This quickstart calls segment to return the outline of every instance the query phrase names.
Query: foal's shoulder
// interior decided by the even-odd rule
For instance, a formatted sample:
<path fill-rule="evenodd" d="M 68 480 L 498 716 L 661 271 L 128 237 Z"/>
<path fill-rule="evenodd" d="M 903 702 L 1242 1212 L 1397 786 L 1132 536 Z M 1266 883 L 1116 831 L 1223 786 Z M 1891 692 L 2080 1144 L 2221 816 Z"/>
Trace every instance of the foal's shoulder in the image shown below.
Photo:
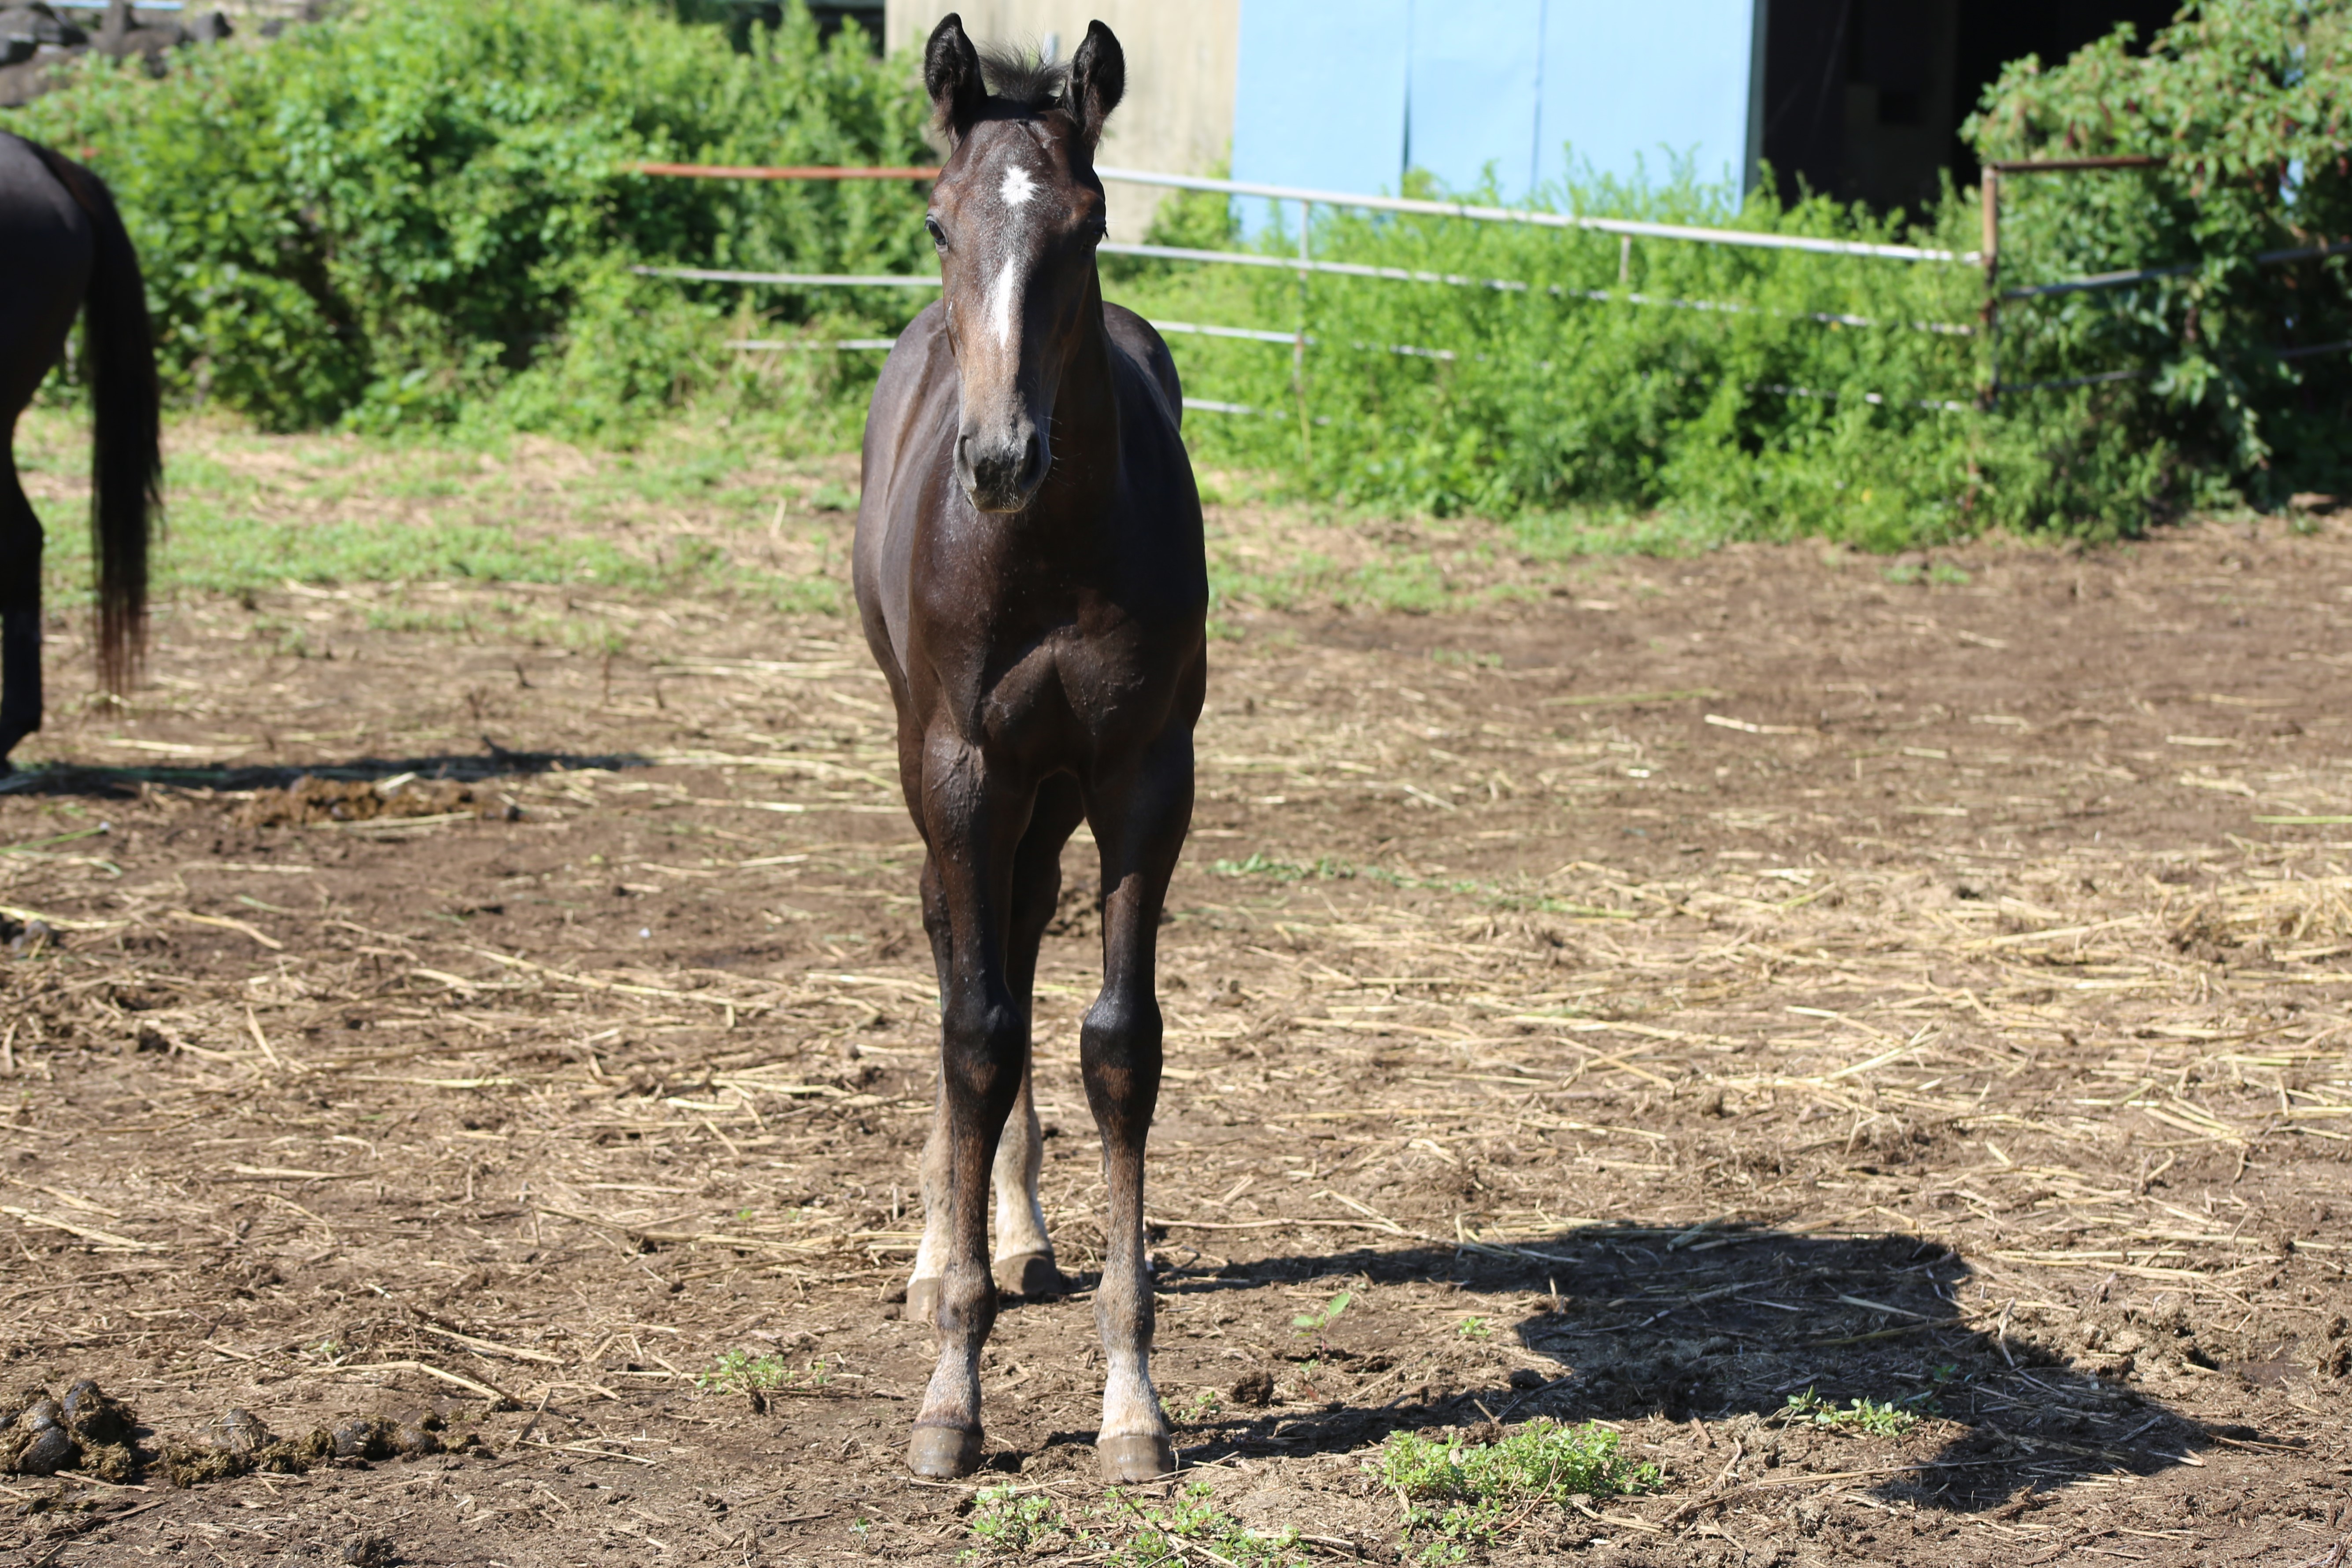
<path fill-rule="evenodd" d="M 1180 379 L 1171 355 L 1159 331 L 1146 320 L 1128 308 L 1106 302 L 1103 308 L 1106 330 L 1113 343 L 1143 368 L 1162 395 L 1171 423 L 1180 428 L 1183 404 Z"/>
<path fill-rule="evenodd" d="M 943 302 L 935 300 L 919 311 L 895 340 L 878 381 L 886 383 L 910 377 L 919 380 L 931 370 L 934 359 L 949 351 L 945 335 L 945 315 Z"/>

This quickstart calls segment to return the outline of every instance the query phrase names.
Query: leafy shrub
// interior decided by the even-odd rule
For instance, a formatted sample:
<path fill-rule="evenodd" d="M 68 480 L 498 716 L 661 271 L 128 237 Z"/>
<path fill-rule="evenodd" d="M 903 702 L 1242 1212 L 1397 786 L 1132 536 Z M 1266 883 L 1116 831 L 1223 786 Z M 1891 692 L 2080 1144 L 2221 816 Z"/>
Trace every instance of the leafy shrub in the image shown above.
<path fill-rule="evenodd" d="M 2179 268 L 2131 287 L 2016 301 L 2004 307 L 2003 381 L 2021 384 L 2110 374 L 2128 377 L 2053 405 L 2046 395 L 2019 394 L 2012 416 L 2047 426 L 2071 447 L 2070 466 L 2093 475 L 2137 450 L 2137 465 L 2181 469 L 2171 493 L 2209 500 L 2237 488 L 2264 504 L 2302 488 L 2336 489 L 2352 479 L 2352 457 L 2341 435 L 2352 398 L 2352 358 L 2318 350 L 2352 339 L 2346 255 L 2263 265 L 2260 256 L 2352 237 L 2352 6 L 2344 0 L 2232 0 L 2190 6 L 2136 54 L 2127 26 L 2053 69 L 2032 58 L 2011 64 L 1963 132 L 1985 158 L 2015 160 L 2155 153 L 2168 160 L 2158 169 L 2010 176 L 2003 182 L 2000 261 L 2003 284 L 2018 285 L 2127 270 Z"/>
<path fill-rule="evenodd" d="M 1311 245 L 1317 257 L 1466 279 L 1454 286 L 1234 268 L 1234 278 L 1128 273 L 1156 315 L 1306 331 L 1311 347 L 1172 337 L 1192 395 L 1257 409 L 1255 417 L 1200 413 L 1187 426 L 1197 451 L 1346 505 L 1441 514 L 1664 509 L 1705 518 L 1718 535 L 1836 537 L 1879 547 L 1931 543 L 1993 525 L 2105 535 L 2135 531 L 2184 507 L 2345 486 L 2352 458 L 2340 437 L 2352 384 L 2346 354 L 2279 355 L 2352 338 L 2341 256 L 2265 268 L 2257 256 L 2351 233 L 2352 5 L 2346 0 L 2245 0 L 2190 8 L 2138 56 L 2125 30 L 2053 69 L 2029 58 L 2010 68 L 1966 131 L 1987 159 L 2168 152 L 2160 172 L 2012 176 L 2005 182 L 2000 278 L 2010 286 L 2142 267 L 2186 269 L 2137 287 L 2009 302 L 2000 319 L 1998 406 L 1980 406 L 1997 364 L 1979 326 L 1984 274 L 1970 263 L 1895 262 L 1427 217 L 1317 210 Z M 1541 209 L 1972 251 L 1979 241 L 1976 195 L 1948 191 L 1915 232 L 1815 196 L 1790 205 L 1696 184 L 1684 170 L 1661 187 L 1592 178 L 1541 194 Z M 1162 207 L 1167 242 L 1204 225 L 1197 202 Z M 1297 241 L 1277 224 L 1260 243 L 1287 255 Z"/>
<path fill-rule="evenodd" d="M 2161 152 L 2161 170 L 2006 178 L 2000 280 L 2012 287 L 2137 268 L 2177 269 L 2127 287 L 2008 301 L 1996 346 L 1979 331 L 1984 275 L 1968 262 L 1900 262 L 1318 208 L 1310 237 L 1316 256 L 1466 280 L 1451 285 L 1107 258 L 1110 294 L 1158 319 L 1261 328 L 1283 342 L 1171 334 L 1189 394 L 1252 412 L 1194 412 L 1186 431 L 1197 457 L 1349 508 L 1516 517 L 1529 545 L 1649 528 L 1660 538 L 1829 536 L 1882 548 L 1927 545 L 1994 526 L 2116 536 L 2191 507 L 2352 486 L 2352 361 L 2343 255 L 2263 265 L 2260 256 L 2352 234 L 2352 0 L 2241 0 L 2193 5 L 2137 54 L 2123 31 L 2060 65 L 2012 64 L 1964 131 L 1988 159 Z M 866 353 L 736 356 L 724 339 L 794 329 L 815 340 L 892 332 L 930 297 L 920 290 L 758 290 L 638 276 L 638 264 L 837 272 L 928 272 L 919 187 L 891 183 L 735 183 L 648 178 L 624 172 L 633 161 L 928 163 L 911 63 L 871 60 L 850 32 L 825 47 L 799 3 L 772 34 L 682 25 L 706 0 L 360 0 L 337 21 L 179 57 L 163 81 L 90 59 L 68 87 L 0 121 L 89 159 L 113 182 L 143 254 L 174 394 L 224 404 L 274 429 L 338 424 L 377 432 L 464 423 L 625 438 L 667 410 L 754 414 L 814 446 L 851 442 L 879 358 Z M 1683 167 L 1661 184 L 1588 179 L 1542 194 L 1556 210 L 1971 251 L 1979 239 L 1974 194 L 1949 192 L 1911 229 L 1814 195 L 1791 204 L 1698 184 Z M 1235 204 L 1187 193 L 1161 203 L 1154 239 L 1202 249 L 1239 244 Z M 1297 238 L 1276 225 L 1258 243 L 1287 254 Z"/>
<path fill-rule="evenodd" d="M 892 163 L 923 163 L 922 104 L 894 67 L 866 58 L 852 33 L 824 48 L 800 5 L 758 53 L 734 53 L 720 28 L 680 26 L 665 7 L 598 0 L 362 0 L 340 18 L 257 42 L 184 53 L 160 83 L 91 57 L 69 86 L 14 114 L 8 127 L 86 157 L 113 185 L 142 255 L 173 392 L 219 401 L 275 429 L 337 423 L 374 429 L 452 421 L 470 408 L 509 425 L 596 434 L 730 382 L 718 329 L 738 289 L 634 276 L 631 264 L 666 263 L 744 269 L 903 272 L 926 260 L 918 190 L 894 182 L 757 183 L 650 178 L 625 171 L 634 162 Z M 859 299 L 852 310 L 904 315 L 908 300 Z M 783 297 L 788 317 L 844 303 Z"/>

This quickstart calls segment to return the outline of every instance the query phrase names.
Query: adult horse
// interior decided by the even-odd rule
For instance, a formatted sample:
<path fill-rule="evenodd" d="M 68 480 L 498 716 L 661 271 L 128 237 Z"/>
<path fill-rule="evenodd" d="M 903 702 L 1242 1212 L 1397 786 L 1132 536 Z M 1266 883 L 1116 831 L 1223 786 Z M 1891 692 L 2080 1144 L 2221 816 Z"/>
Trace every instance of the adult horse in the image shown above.
<path fill-rule="evenodd" d="M 941 1350 L 911 1435 L 910 1466 L 922 1476 L 968 1475 L 982 1455 L 979 1357 L 997 1309 L 987 1244 L 990 1173 L 998 1186 L 997 1271 L 1008 1287 L 1040 1295 L 1060 1287 L 1036 1194 L 1041 1140 L 1029 1075 L 1032 984 L 1040 940 L 1057 903 L 1060 850 L 1083 819 L 1100 852 L 1104 984 L 1080 1029 L 1080 1068 L 1103 1145 L 1109 1208 L 1097 1310 L 1108 1366 L 1097 1458 L 1108 1480 L 1144 1479 L 1173 1469 L 1173 1447 L 1148 1369 L 1154 1310 L 1143 1236 L 1144 1154 L 1162 1066 L 1154 944 L 1165 892 L 1188 828 L 1193 794 L 1192 731 L 1204 695 L 1207 584 L 1199 499 L 1180 434 L 1181 394 L 1166 346 L 1144 320 L 1102 300 L 1094 256 L 1107 210 L 1092 154 L 1125 85 L 1120 46 L 1098 21 L 1064 68 L 981 58 L 951 13 L 929 38 L 924 78 L 950 150 L 925 220 L 940 258 L 943 295 L 903 332 L 879 376 L 866 430 L 854 572 L 865 631 L 896 701 L 902 788 L 927 849 L 919 887 L 941 997 L 941 1086 L 921 1173 L 927 1227 L 908 1289 L 909 1313 L 933 1321 Z"/>
<path fill-rule="evenodd" d="M 152 335 L 137 258 L 106 186 L 94 174 L 47 148 L 0 132 L 0 420 L 9 440 L 0 444 L 0 772 L 10 751 L 41 724 L 41 526 L 18 481 L 12 451 L 16 421 L 63 351 L 76 314 L 87 311 L 82 368 L 93 393 L 92 527 L 98 581 L 98 665 L 102 683 L 118 693 L 129 683 L 143 641 L 148 544 L 160 491 L 159 398 Z"/>

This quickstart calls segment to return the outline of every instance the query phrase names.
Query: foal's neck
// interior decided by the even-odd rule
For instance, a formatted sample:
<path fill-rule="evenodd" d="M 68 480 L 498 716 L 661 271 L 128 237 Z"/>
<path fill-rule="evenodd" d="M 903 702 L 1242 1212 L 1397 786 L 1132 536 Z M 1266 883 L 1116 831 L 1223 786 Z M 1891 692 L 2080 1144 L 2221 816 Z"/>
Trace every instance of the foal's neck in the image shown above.
<path fill-rule="evenodd" d="M 1066 513 L 1073 503 L 1081 509 L 1107 498 L 1117 481 L 1119 452 L 1117 388 L 1097 271 L 1089 267 L 1076 334 L 1063 360 L 1050 429 L 1052 467 L 1032 510 Z"/>

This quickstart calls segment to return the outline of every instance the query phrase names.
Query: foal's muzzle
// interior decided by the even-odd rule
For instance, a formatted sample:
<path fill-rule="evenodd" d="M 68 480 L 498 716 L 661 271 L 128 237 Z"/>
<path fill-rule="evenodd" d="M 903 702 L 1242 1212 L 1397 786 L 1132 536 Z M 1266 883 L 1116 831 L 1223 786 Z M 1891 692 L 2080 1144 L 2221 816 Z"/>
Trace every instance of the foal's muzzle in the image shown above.
<path fill-rule="evenodd" d="M 955 460 L 956 476 L 972 504 L 982 511 L 1005 513 L 1019 511 L 1027 505 L 1046 476 L 1050 457 L 1035 427 L 1025 424 L 1024 427 L 999 437 L 964 433 L 957 442 Z"/>

